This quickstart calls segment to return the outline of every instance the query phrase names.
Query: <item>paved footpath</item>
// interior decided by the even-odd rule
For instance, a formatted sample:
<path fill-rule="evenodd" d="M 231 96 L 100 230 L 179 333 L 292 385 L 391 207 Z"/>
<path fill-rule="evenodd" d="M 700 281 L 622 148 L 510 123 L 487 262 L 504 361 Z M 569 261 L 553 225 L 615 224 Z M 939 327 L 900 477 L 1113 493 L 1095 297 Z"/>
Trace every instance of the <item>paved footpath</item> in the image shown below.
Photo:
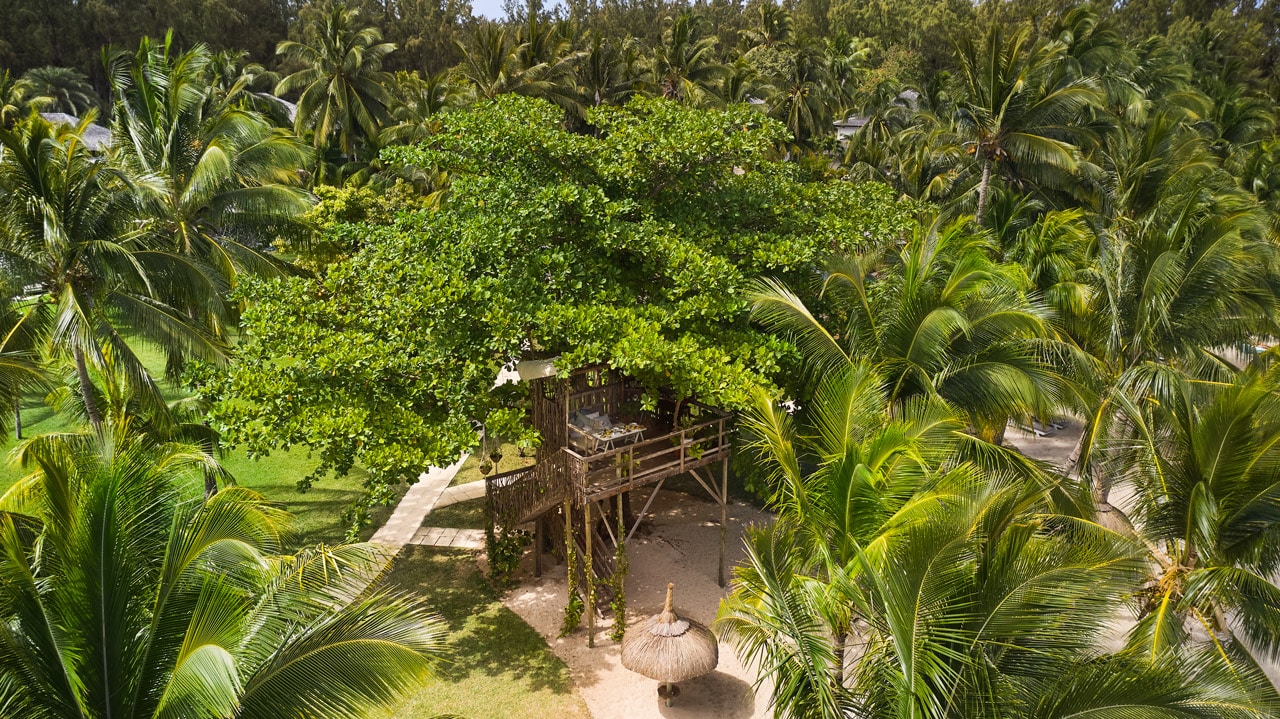
<path fill-rule="evenodd" d="M 419 481 L 411 487 L 401 500 L 388 520 L 372 537 L 372 541 L 397 547 L 410 543 L 418 532 L 425 518 L 434 508 L 447 489 L 459 469 L 468 456 L 464 454 L 458 461 L 448 467 L 440 468 L 433 467 L 419 477 Z M 483 482 L 480 492 L 483 496 Z"/>

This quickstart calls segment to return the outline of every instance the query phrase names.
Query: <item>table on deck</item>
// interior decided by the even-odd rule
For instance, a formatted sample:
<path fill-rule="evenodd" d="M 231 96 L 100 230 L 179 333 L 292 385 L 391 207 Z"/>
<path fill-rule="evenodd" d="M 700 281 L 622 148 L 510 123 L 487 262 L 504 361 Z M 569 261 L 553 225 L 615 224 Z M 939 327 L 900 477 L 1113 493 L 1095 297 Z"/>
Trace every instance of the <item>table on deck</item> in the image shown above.
<path fill-rule="evenodd" d="M 593 451 L 602 451 L 612 449 L 619 445 L 636 443 L 642 439 L 645 429 L 643 425 L 632 423 L 624 425 L 618 425 L 605 430 L 593 431 L 577 425 L 570 425 L 570 427 L 593 441 Z"/>

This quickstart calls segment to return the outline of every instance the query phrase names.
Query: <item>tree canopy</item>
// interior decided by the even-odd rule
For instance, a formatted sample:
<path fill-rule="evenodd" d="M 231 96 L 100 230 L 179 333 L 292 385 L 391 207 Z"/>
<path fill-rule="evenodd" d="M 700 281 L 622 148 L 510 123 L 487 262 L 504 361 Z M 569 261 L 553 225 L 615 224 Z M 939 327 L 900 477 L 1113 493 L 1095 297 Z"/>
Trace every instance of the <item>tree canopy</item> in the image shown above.
<path fill-rule="evenodd" d="M 210 386 L 219 428 L 258 451 L 304 443 L 321 453 L 327 468 L 345 469 L 358 460 L 390 479 L 450 461 L 477 441 L 475 427 L 503 404 L 503 393 L 491 391 L 500 367 L 520 357 L 559 356 L 566 367 L 602 361 L 656 387 L 667 386 L 730 406 L 741 406 L 750 390 L 786 364 L 786 345 L 749 326 L 749 283 L 760 276 L 805 277 L 815 261 L 904 233 L 914 205 L 894 200 L 888 187 L 810 180 L 795 166 L 777 161 L 771 150 L 786 130 L 747 107 L 706 113 L 661 100 L 636 100 L 621 108 L 600 108 L 587 115 L 598 134 L 580 135 L 562 130 L 560 109 L 537 99 L 505 96 L 489 106 L 443 115 L 441 130 L 419 146 L 383 151 L 383 161 L 404 171 L 429 169 L 450 175 L 448 195 L 438 208 L 422 203 L 362 222 L 333 222 L 326 235 L 351 253 L 314 276 L 258 281 L 246 287 L 245 335 L 234 371 Z"/>

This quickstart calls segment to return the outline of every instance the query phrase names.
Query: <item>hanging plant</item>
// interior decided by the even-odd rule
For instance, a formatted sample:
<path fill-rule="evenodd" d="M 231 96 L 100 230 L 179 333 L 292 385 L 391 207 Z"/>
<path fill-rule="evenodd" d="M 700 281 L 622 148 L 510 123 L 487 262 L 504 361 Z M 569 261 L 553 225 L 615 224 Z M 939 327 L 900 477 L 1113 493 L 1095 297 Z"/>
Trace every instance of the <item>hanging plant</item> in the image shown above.
<path fill-rule="evenodd" d="M 618 494 L 617 531 L 617 542 L 615 554 L 614 570 L 611 576 L 610 580 L 614 593 L 611 602 L 611 608 L 614 614 L 614 623 L 609 636 L 616 642 L 622 642 L 626 629 L 626 607 L 625 584 L 626 578 L 629 571 L 629 560 L 627 554 L 625 542 L 625 526 L 621 496 Z"/>
<path fill-rule="evenodd" d="M 577 567 L 578 561 L 576 543 L 573 537 L 571 514 L 566 507 L 565 516 L 565 532 L 568 600 L 565 609 L 565 614 L 561 629 L 560 636 L 566 636 L 575 630 L 580 624 L 585 605 L 577 587 Z"/>
<path fill-rule="evenodd" d="M 494 464 L 488 459 L 484 459 L 479 465 L 478 469 L 482 475 L 488 475 L 494 468 Z"/>

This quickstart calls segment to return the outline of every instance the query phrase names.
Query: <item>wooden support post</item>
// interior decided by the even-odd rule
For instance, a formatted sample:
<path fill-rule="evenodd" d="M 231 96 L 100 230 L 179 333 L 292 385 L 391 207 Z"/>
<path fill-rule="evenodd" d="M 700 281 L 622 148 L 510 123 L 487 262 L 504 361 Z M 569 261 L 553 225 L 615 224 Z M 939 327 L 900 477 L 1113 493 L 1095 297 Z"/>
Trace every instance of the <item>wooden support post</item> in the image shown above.
<path fill-rule="evenodd" d="M 719 554 L 718 585 L 723 588 L 726 584 L 725 575 L 725 564 L 727 529 L 727 484 L 729 464 L 729 460 L 727 456 L 722 462 L 721 504 L 720 541 Z"/>
<path fill-rule="evenodd" d="M 585 555 L 586 608 L 588 631 L 588 648 L 594 648 L 595 610 L 594 576 L 592 540 L 594 532 L 591 521 L 591 501 L 586 501 L 584 505 Z"/>
<path fill-rule="evenodd" d="M 534 561 L 535 565 L 535 577 L 542 577 L 542 557 L 545 543 L 544 530 L 545 516 L 539 516 L 535 521 L 535 557 Z"/>

